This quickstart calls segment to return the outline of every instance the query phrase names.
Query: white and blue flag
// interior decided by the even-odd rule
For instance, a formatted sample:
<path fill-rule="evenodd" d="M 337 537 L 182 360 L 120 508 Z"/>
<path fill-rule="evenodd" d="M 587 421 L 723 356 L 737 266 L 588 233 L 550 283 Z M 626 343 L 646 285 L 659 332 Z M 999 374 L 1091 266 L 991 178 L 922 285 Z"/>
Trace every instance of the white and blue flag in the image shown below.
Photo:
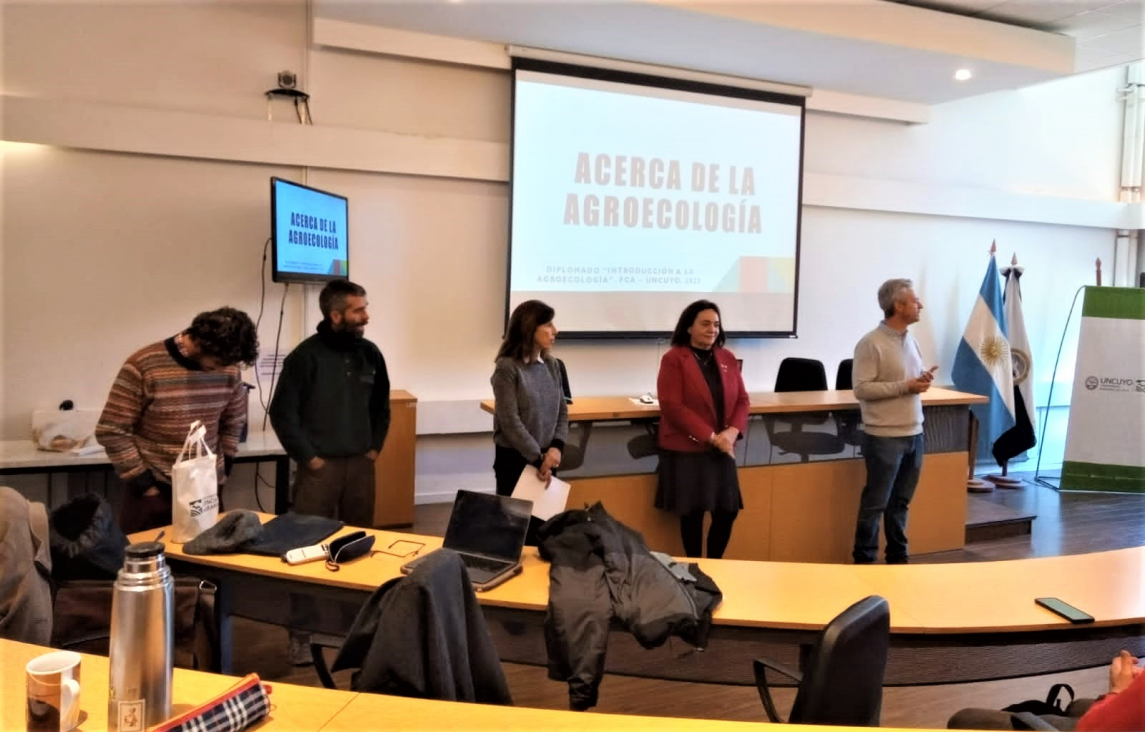
<path fill-rule="evenodd" d="M 1015 425 L 1015 415 L 1012 356 L 1007 334 L 1006 319 L 998 270 L 992 253 L 990 261 L 963 337 L 958 347 L 952 371 L 952 378 L 958 390 L 988 397 L 989 402 L 970 406 L 979 421 L 978 457 L 989 455 L 997 438 Z"/>

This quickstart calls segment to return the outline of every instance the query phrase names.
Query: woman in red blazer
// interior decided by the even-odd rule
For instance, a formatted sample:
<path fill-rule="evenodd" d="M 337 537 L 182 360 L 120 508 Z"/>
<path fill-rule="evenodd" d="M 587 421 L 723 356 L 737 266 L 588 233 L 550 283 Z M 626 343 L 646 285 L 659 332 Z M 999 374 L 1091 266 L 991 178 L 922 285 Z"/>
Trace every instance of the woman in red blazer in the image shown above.
<path fill-rule="evenodd" d="M 742 505 L 733 446 L 747 426 L 748 397 L 734 353 L 726 349 L 718 305 L 703 299 L 690 304 L 680 316 L 671 340 L 672 348 L 662 357 L 657 384 L 661 415 L 659 434 L 660 455 L 656 507 L 679 515 L 685 554 L 690 557 L 702 556 L 704 512 L 713 513 L 707 541 L 707 557 L 721 558 L 729 541 L 734 520 Z"/>

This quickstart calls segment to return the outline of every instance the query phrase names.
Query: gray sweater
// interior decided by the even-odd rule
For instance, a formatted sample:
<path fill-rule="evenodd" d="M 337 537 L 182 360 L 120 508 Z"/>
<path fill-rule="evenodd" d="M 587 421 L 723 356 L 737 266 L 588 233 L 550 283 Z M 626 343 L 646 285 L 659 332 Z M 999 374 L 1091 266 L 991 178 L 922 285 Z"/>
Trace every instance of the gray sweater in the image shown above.
<path fill-rule="evenodd" d="M 562 391 L 559 367 L 553 357 L 545 357 L 543 361 L 528 364 L 512 358 L 498 358 L 491 380 L 495 399 L 494 422 L 494 441 L 496 445 L 515 449 L 530 463 L 538 463 L 544 451 L 553 446 L 563 449 L 568 432 L 568 414 Z"/>
<path fill-rule="evenodd" d="M 907 382 L 921 375 L 925 369 L 917 342 L 909 332 L 899 333 L 884 322 L 863 337 L 855 347 L 852 376 L 854 393 L 860 404 L 864 430 L 872 436 L 889 437 L 913 436 L 922 432 L 923 414 L 920 394 L 910 393 Z"/>

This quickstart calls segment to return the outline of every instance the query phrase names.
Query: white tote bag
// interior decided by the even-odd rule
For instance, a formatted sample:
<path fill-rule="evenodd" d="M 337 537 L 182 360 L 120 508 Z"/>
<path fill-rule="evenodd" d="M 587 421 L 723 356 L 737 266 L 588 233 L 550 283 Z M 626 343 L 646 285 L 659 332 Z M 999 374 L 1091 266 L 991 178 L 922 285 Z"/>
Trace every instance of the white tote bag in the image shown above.
<path fill-rule="evenodd" d="M 172 470 L 173 508 L 173 542 L 187 543 L 216 523 L 218 515 L 217 459 L 205 441 L 206 427 L 196 420 L 191 426 L 187 437 Z"/>

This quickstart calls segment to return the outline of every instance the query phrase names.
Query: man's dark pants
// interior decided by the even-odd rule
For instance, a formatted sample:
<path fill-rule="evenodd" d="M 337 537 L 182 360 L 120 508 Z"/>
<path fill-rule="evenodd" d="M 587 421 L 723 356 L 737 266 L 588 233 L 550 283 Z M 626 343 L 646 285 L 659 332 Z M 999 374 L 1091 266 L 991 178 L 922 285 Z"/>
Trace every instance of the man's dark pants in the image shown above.
<path fill-rule="evenodd" d="M 867 479 L 861 498 L 854 543 L 853 559 L 857 563 L 872 563 L 877 557 L 880 516 L 885 519 L 886 559 L 888 563 L 904 563 L 909 558 L 906 528 L 909 505 L 917 485 L 922 465 L 924 450 L 924 439 L 922 434 L 904 437 L 879 437 L 864 433 L 861 444 L 866 465 Z"/>

